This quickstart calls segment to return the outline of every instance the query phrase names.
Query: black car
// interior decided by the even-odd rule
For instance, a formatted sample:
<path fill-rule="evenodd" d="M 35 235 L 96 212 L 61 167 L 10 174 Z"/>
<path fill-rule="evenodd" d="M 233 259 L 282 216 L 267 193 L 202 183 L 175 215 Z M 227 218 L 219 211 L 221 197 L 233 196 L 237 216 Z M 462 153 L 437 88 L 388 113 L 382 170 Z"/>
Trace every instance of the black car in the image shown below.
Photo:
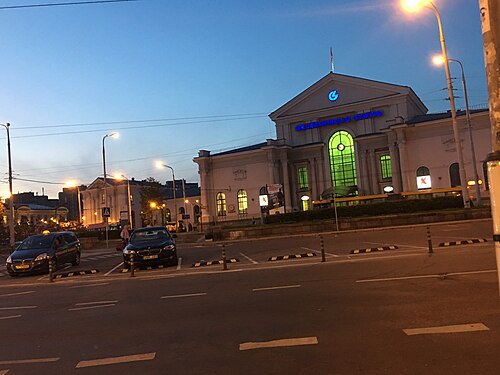
<path fill-rule="evenodd" d="M 174 241 L 175 235 L 171 235 L 169 231 L 164 227 L 145 227 L 133 231 L 131 235 L 128 243 L 123 250 L 123 254 L 124 268 L 129 270 L 130 266 L 132 253 L 134 257 L 134 267 L 138 267 L 162 264 L 168 264 L 173 265 L 177 264 L 177 256 L 176 245 Z"/>
<path fill-rule="evenodd" d="M 49 272 L 49 262 L 52 262 L 53 270 L 64 264 L 69 263 L 76 265 L 80 264 L 81 249 L 80 242 L 74 233 L 70 232 L 55 232 L 51 233 L 31 236 L 24 240 L 7 259 L 6 264 L 7 270 L 11 276 L 32 273 L 45 273 Z"/>

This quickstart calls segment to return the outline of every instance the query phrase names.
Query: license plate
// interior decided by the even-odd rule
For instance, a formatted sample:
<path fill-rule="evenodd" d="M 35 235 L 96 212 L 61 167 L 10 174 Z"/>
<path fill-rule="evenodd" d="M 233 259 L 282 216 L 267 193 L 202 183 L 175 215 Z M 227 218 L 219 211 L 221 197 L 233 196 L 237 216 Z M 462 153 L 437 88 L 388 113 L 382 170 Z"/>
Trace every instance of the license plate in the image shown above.
<path fill-rule="evenodd" d="M 20 265 L 16 265 L 15 268 L 18 269 L 29 269 L 30 267 L 30 265 L 28 264 L 24 264 Z"/>
<path fill-rule="evenodd" d="M 157 259 L 158 257 L 158 255 L 147 255 L 142 257 L 144 258 L 142 259 L 146 260 Z"/>

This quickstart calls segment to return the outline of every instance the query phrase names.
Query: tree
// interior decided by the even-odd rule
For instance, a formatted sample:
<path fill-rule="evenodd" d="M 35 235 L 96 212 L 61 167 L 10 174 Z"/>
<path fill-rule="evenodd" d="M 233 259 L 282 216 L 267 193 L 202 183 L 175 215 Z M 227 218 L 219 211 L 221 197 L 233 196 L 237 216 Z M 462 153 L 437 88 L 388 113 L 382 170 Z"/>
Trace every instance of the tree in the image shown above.
<path fill-rule="evenodd" d="M 152 201 L 159 205 L 166 199 L 165 191 L 161 183 L 156 180 L 152 177 L 148 177 L 143 183 L 140 193 L 141 195 L 141 211 L 142 225 L 144 226 L 152 224 L 152 209 L 150 205 Z"/>

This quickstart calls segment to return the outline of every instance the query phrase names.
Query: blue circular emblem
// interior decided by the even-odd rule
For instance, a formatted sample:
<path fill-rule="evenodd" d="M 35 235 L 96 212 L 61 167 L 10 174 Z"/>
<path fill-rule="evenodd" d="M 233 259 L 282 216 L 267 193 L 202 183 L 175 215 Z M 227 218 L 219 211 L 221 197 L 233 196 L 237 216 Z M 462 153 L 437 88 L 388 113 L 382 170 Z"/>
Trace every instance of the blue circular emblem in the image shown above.
<path fill-rule="evenodd" d="M 339 97 L 339 93 L 335 90 L 334 90 L 330 92 L 328 96 L 329 100 L 333 102 L 336 101 Z"/>

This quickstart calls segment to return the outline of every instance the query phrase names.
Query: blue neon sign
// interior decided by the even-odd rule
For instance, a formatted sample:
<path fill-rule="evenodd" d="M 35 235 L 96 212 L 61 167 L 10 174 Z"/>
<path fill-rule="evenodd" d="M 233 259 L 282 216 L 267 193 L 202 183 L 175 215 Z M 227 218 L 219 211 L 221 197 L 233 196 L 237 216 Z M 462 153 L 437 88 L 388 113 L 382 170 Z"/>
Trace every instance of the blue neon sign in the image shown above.
<path fill-rule="evenodd" d="M 297 131 L 302 131 L 310 129 L 313 129 L 321 127 L 335 125 L 339 125 L 345 123 L 356 122 L 362 120 L 379 117 L 383 116 L 383 110 L 376 110 L 378 111 L 373 111 L 361 113 L 351 116 L 338 117 L 338 118 L 326 120 L 318 122 L 314 122 L 306 123 L 296 126 L 295 129 Z"/>
<path fill-rule="evenodd" d="M 328 99 L 333 102 L 335 102 L 339 97 L 339 92 L 338 94 L 337 90 L 332 90 L 328 95 Z"/>

